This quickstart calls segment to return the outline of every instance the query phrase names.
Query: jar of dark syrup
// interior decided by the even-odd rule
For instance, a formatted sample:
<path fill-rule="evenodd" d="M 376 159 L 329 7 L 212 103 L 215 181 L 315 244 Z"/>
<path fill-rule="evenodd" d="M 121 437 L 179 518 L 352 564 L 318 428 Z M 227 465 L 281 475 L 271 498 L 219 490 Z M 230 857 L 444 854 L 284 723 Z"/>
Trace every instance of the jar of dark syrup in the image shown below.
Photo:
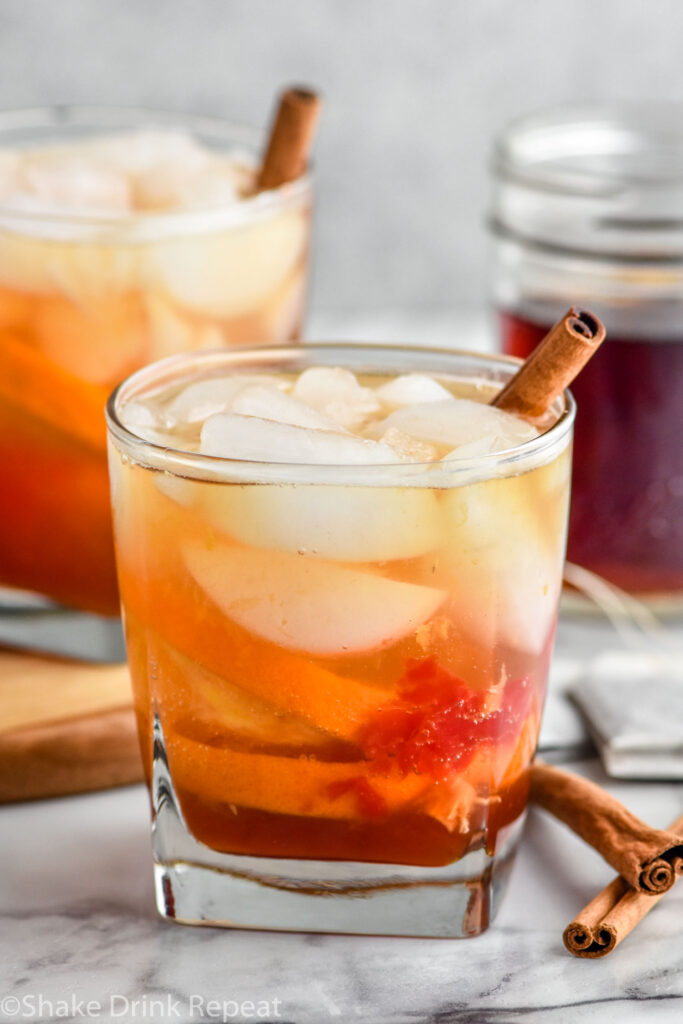
<path fill-rule="evenodd" d="M 494 153 L 494 191 L 491 222 L 494 239 L 493 293 L 501 346 L 505 352 L 526 358 L 549 327 L 574 303 L 597 312 L 607 328 L 607 340 L 573 385 L 577 406 L 572 503 L 567 558 L 624 589 L 663 607 L 679 607 L 683 598 L 683 104 L 640 103 L 579 106 L 530 115 L 511 124 L 497 140 Z"/>

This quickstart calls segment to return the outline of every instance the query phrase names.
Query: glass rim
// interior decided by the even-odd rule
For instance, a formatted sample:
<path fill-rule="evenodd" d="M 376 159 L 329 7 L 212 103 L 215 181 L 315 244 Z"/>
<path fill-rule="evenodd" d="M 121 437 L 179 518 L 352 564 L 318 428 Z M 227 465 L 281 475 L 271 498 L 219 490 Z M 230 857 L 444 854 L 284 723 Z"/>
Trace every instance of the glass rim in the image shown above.
<path fill-rule="evenodd" d="M 295 346 L 253 345 L 178 354 L 159 360 L 140 369 L 121 382 L 107 399 L 105 414 L 109 436 L 118 449 L 141 465 L 183 476 L 199 475 L 199 479 L 229 482 L 221 467 L 233 470 L 230 482 L 264 482 L 304 482 L 301 478 L 311 477 L 309 483 L 335 483 L 339 477 L 353 478 L 353 482 L 387 486 L 377 476 L 390 476 L 400 482 L 439 487 L 438 479 L 485 470 L 483 479 L 500 475 L 496 471 L 500 466 L 525 470 L 527 462 L 538 461 L 539 465 L 551 460 L 543 457 L 571 436 L 577 404 L 568 388 L 552 403 L 558 414 L 555 423 L 536 437 L 504 450 L 463 458 L 449 457 L 447 461 L 365 464 L 330 464 L 248 460 L 186 451 L 142 438 L 122 422 L 119 411 L 126 400 L 183 378 L 182 370 L 241 368 L 242 372 L 259 367 L 276 373 L 317 364 L 315 354 L 324 355 L 330 365 L 363 371 L 361 367 L 350 366 L 342 359 L 328 359 L 336 353 L 375 357 L 379 366 L 364 372 L 428 372 L 457 377 L 456 367 L 447 368 L 447 362 L 466 362 L 498 372 L 501 385 L 522 362 L 515 357 L 457 349 L 431 348 L 427 346 L 337 341 L 333 342 L 309 342 Z M 419 364 L 399 371 L 388 366 L 381 370 L 382 356 L 416 358 L 444 366 L 438 369 L 428 369 Z M 214 374 L 196 372 L 184 375 L 188 383 Z M 496 382 L 497 377 L 469 374 L 469 379 Z"/>
<path fill-rule="evenodd" d="M 565 244 L 552 241 L 540 235 L 522 233 L 516 226 L 512 226 L 499 215 L 490 214 L 485 222 L 488 232 L 494 242 L 511 243 L 546 260 L 567 260 L 583 264 L 587 262 L 594 265 L 595 271 L 604 268 L 605 262 L 616 268 L 642 268 L 643 272 L 661 272 L 668 269 L 673 271 L 683 269 L 683 252 L 674 248 L 658 253 L 647 251 L 634 251 L 620 250 L 615 247 L 594 248 L 570 242 Z"/>
<path fill-rule="evenodd" d="M 5 147 L 5 138 L 12 132 L 53 131 L 57 138 L 61 129 L 67 137 L 69 129 L 101 128 L 103 135 L 143 129 L 186 127 L 223 137 L 227 145 L 236 152 L 241 151 L 256 160 L 259 155 L 258 143 L 262 133 L 255 126 L 214 116 L 169 109 L 132 105 L 47 104 L 39 106 L 0 109 L 0 153 Z M 296 204 L 311 194 L 315 167 L 311 165 L 302 176 L 293 181 L 234 202 L 190 209 L 118 213 L 50 210 L 25 210 L 0 202 L 0 217 L 4 223 L 34 225 L 39 224 L 59 226 L 68 225 L 126 231 L 132 226 L 167 228 L 186 226 L 208 216 L 220 218 L 221 226 L 242 225 L 281 208 Z"/>
<path fill-rule="evenodd" d="M 492 152 L 493 170 L 504 179 L 521 183 L 542 191 L 571 195 L 611 196 L 615 190 L 630 186 L 649 189 L 683 182 L 683 100 L 615 100 L 592 103 L 588 102 L 545 107 L 515 118 L 497 135 Z M 623 166 L 582 167 L 578 161 L 571 167 L 563 166 L 562 158 L 568 156 L 589 158 L 596 153 L 632 152 L 638 143 L 654 152 L 675 146 L 680 161 L 674 171 L 668 164 L 652 161 L 648 173 L 634 173 Z M 584 140 L 584 150 L 577 152 L 577 138 Z"/>

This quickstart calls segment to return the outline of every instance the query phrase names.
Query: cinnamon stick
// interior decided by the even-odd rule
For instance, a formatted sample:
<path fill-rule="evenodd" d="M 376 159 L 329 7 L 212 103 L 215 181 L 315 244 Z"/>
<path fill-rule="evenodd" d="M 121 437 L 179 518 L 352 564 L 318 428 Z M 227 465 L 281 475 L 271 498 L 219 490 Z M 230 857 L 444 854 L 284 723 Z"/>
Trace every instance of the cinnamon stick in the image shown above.
<path fill-rule="evenodd" d="M 313 90 L 301 87 L 287 89 L 281 96 L 279 106 L 272 124 L 270 136 L 256 184 L 256 191 L 271 190 L 299 177 L 306 171 L 322 100 Z"/>
<path fill-rule="evenodd" d="M 672 831 L 653 829 L 630 812 L 615 798 L 598 786 L 583 778 L 539 762 L 532 766 L 529 799 L 562 821 L 602 855 L 605 860 L 619 873 L 634 890 L 650 895 L 664 893 L 673 885 L 678 875 L 683 874 L 683 836 Z"/>
<path fill-rule="evenodd" d="M 588 904 L 567 927 L 563 934 L 563 941 L 568 951 L 577 957 L 588 958 L 599 958 L 613 951 L 663 896 L 663 892 L 653 895 L 642 893 L 633 889 L 621 876 L 617 877 Z M 669 831 L 679 834 L 683 834 L 683 814 L 670 826 Z"/>
<path fill-rule="evenodd" d="M 546 414 L 555 398 L 571 383 L 605 338 L 605 328 L 595 315 L 578 307 L 572 307 L 552 328 L 516 373 L 495 397 L 491 404 L 501 409 L 531 421 L 538 420 Z"/>

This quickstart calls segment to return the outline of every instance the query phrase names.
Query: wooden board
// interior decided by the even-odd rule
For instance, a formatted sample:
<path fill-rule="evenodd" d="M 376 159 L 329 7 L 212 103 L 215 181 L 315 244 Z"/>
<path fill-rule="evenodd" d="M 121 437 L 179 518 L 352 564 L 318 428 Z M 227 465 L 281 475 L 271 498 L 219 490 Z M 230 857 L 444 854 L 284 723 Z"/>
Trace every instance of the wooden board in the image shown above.
<path fill-rule="evenodd" d="M 105 666 L 50 659 L 28 654 L 0 651 L 0 803 L 85 792 L 139 781 L 143 778 L 128 670 L 125 665 Z"/>

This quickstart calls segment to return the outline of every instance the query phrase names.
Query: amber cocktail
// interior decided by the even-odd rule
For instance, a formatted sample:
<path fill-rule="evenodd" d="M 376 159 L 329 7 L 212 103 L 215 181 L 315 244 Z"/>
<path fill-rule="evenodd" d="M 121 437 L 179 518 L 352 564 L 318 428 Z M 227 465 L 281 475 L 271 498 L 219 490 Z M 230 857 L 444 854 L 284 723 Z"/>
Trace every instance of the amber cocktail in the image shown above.
<path fill-rule="evenodd" d="M 565 543 L 573 405 L 568 395 L 556 401 L 545 433 L 486 403 L 517 366 L 513 361 L 455 353 L 345 345 L 209 353 L 166 360 L 131 377 L 109 402 L 110 460 L 119 577 L 144 762 L 152 795 L 158 903 L 162 915 L 180 920 L 273 928 L 434 935 L 474 935 L 486 927 L 497 905 L 522 823 L 554 635 Z"/>
<path fill-rule="evenodd" d="M 111 388 L 138 367 L 172 353 L 250 342 L 285 343 L 299 336 L 304 301 L 311 197 L 307 176 L 273 191 L 254 194 L 256 158 L 244 132 L 220 122 L 143 112 L 59 108 L 1 115 L 0 124 L 0 459 L 4 471 L 0 502 L 0 584 L 37 592 L 69 606 L 112 616 L 119 613 L 110 517 L 103 408 Z"/>

